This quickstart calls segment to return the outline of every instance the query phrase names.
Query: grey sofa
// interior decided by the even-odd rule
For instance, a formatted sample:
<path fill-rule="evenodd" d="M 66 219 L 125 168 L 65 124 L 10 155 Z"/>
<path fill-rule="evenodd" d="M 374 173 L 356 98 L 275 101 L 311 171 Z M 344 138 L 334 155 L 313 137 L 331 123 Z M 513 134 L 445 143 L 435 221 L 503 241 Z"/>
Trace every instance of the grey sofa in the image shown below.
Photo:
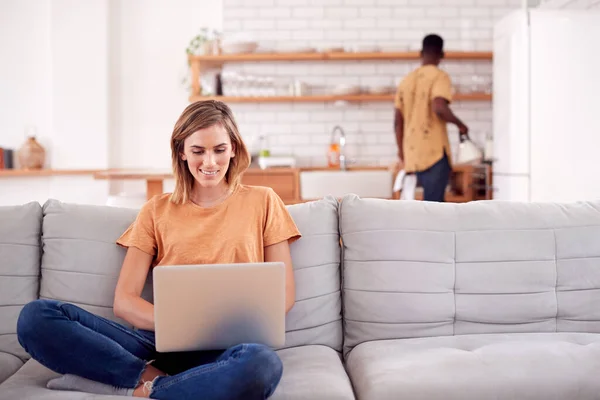
<path fill-rule="evenodd" d="M 338 202 L 332 198 L 288 207 L 304 237 L 292 245 L 298 301 L 288 316 L 286 346 L 278 352 L 284 363 L 284 376 L 272 399 L 310 400 L 463 399 L 600 399 L 600 203 L 536 204 L 489 202 L 450 204 L 362 199 L 350 194 Z M 67 204 L 52 199 L 42 206 L 37 203 L 0 208 L 0 382 L 0 399 L 106 399 L 110 397 L 46 390 L 45 383 L 56 375 L 28 357 L 15 338 L 15 322 L 22 305 L 38 297 L 65 300 L 112 319 L 112 298 L 124 251 L 113 243 L 136 216 L 136 210 Z M 150 281 L 144 295 L 151 300 Z"/>

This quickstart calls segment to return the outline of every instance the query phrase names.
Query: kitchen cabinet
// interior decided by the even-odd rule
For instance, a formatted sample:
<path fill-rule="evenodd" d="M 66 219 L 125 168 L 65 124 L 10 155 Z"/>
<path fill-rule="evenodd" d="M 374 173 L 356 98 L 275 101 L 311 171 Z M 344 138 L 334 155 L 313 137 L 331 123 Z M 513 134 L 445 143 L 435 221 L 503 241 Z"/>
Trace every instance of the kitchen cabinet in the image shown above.
<path fill-rule="evenodd" d="M 241 182 L 246 185 L 271 187 L 286 204 L 293 204 L 299 202 L 299 183 L 298 170 L 295 168 L 275 168 L 263 170 L 250 169 L 242 175 Z"/>

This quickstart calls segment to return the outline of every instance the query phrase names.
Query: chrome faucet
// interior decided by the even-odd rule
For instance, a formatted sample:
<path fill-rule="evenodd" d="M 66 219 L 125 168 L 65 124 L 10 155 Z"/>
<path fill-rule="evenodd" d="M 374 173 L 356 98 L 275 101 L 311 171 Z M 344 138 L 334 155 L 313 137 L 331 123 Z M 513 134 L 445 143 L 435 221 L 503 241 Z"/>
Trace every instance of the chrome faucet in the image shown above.
<path fill-rule="evenodd" d="M 331 143 L 334 143 L 336 132 L 339 132 L 339 138 L 340 156 L 339 154 L 340 169 L 344 171 L 347 169 L 345 152 L 346 136 L 344 130 L 339 126 L 335 126 L 331 134 Z"/>

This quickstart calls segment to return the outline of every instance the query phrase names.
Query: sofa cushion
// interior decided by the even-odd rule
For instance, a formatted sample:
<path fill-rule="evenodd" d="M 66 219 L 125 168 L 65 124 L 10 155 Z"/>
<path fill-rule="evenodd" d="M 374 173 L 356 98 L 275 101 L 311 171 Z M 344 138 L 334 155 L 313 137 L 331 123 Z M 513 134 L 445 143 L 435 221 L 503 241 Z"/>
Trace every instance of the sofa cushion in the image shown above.
<path fill-rule="evenodd" d="M 600 308 L 593 306 L 600 302 L 600 201 L 565 204 L 486 201 L 458 204 L 362 199 L 350 194 L 342 200 L 340 207 L 340 228 L 344 250 L 343 269 L 343 293 L 345 316 L 345 352 L 360 343 L 372 340 L 481 333 L 542 332 L 600 332 Z"/>
<path fill-rule="evenodd" d="M 24 305 L 38 298 L 39 287 L 40 261 L 41 252 L 40 237 L 42 218 L 42 209 L 38 202 L 32 202 L 24 205 L 0 207 L 0 351 L 15 355 L 24 360 L 28 358 L 27 354 L 18 343 L 16 336 L 16 324 L 19 313 Z M 0 359 L 0 368 L 3 368 L 4 359 Z"/>
<path fill-rule="evenodd" d="M 284 365 L 284 372 L 279 385 L 271 398 L 275 400 L 311 400 L 315 399 L 326 400 L 353 400 L 354 396 L 351 384 L 342 364 L 340 355 L 329 347 L 323 346 L 304 346 L 277 351 Z M 51 371 L 34 360 L 30 360 L 24 367 L 0 386 L 0 400 L 28 399 L 59 400 L 81 400 L 90 398 L 88 394 L 75 392 L 55 391 L 46 388 L 46 383 L 58 375 Z M 94 399 L 123 399 L 127 397 L 103 396 L 94 396 Z"/>
<path fill-rule="evenodd" d="M 302 235 L 300 239 L 291 244 L 291 251 L 296 287 L 296 302 L 286 319 L 286 348 L 304 345 L 326 345 L 341 352 L 343 337 L 341 315 L 340 249 L 338 221 L 338 201 L 328 196 L 322 200 L 287 206 L 290 213 Z"/>
<path fill-rule="evenodd" d="M 138 210 L 103 206 L 68 204 L 55 200 L 49 200 L 44 206 L 43 237 L 44 250 L 42 266 L 41 297 L 66 301 L 76 304 L 93 313 L 115 320 L 112 310 L 114 292 L 126 250 L 114 243 L 136 217 Z M 340 278 L 339 266 L 340 256 L 337 201 L 331 197 L 316 202 L 287 206 L 303 237 L 291 244 L 291 251 L 295 273 L 297 302 L 286 318 L 286 347 L 314 344 L 327 345 L 341 352 L 342 340 Z M 143 297 L 152 302 L 152 274 L 149 274 Z"/>
<path fill-rule="evenodd" d="M 284 369 L 281 381 L 272 397 L 273 400 L 349 400 L 354 399 L 353 389 L 342 363 L 340 354 L 325 346 L 304 346 L 277 351 L 283 363 Z"/>
<path fill-rule="evenodd" d="M 3 352 L 0 352 L 0 384 L 16 372 L 23 364 L 23 361 L 19 358 L 11 354 Z"/>
<path fill-rule="evenodd" d="M 75 304 L 91 312 L 113 320 L 117 320 L 112 311 L 114 292 L 120 270 L 126 251 L 114 243 L 137 216 L 137 210 L 104 206 L 69 204 L 51 199 L 43 205 L 43 238 L 42 275 L 40 291 L 40 298 L 61 300 Z M 144 298 L 151 300 L 149 283 L 144 291 Z"/>
<path fill-rule="evenodd" d="M 597 399 L 600 392 L 600 334 L 578 333 L 516 333 L 508 334 L 469 335 L 378 341 L 360 344 L 349 353 L 347 367 L 359 400 L 434 399 L 454 399 L 458 400 L 481 399 L 580 399 Z"/>
<path fill-rule="evenodd" d="M 13 400 L 17 399 L 38 400 L 87 400 L 92 399 L 113 400 L 134 399 L 134 397 L 91 395 L 88 393 L 73 391 L 60 391 L 47 389 L 46 385 L 49 380 L 59 376 L 31 358 L 26 364 L 13 375 L 0 385 L 0 400 Z"/>

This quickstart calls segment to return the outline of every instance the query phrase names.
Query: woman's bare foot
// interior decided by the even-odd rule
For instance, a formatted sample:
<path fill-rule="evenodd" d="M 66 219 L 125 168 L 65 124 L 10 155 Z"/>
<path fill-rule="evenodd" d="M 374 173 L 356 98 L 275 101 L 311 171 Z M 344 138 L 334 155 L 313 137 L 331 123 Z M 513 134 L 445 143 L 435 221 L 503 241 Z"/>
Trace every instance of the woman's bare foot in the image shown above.
<path fill-rule="evenodd" d="M 150 394 L 150 390 L 145 387 L 145 382 L 152 382 L 156 377 L 161 376 L 165 376 L 166 374 L 149 364 L 142 374 L 140 381 L 139 386 L 137 386 L 133 393 L 133 397 L 149 398 Z"/>

